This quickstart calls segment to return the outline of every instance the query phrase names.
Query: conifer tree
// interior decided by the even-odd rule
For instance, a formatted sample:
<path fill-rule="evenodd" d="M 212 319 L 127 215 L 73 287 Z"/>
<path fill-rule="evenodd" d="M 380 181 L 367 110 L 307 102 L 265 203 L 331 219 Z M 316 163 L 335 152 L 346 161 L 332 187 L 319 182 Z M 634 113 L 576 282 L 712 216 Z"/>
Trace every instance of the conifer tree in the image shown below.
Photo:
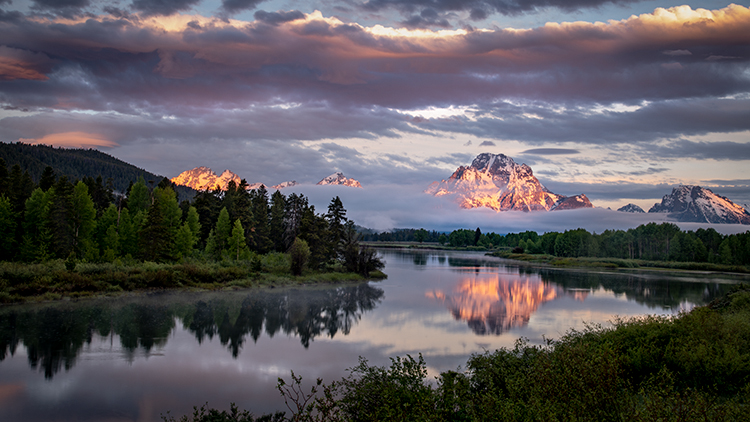
<path fill-rule="evenodd" d="M 186 222 L 194 238 L 193 245 L 196 245 L 200 238 L 200 228 L 201 230 L 200 218 L 196 208 L 192 206 L 189 206 L 187 214 Z"/>
<path fill-rule="evenodd" d="M 15 249 L 16 221 L 16 217 L 10 200 L 4 195 L 0 195 L 0 261 L 11 261 L 15 253 Z"/>
<path fill-rule="evenodd" d="M 148 210 L 145 224 L 139 234 L 139 240 L 140 254 L 144 259 L 156 261 L 168 261 L 173 259 L 175 252 L 175 239 L 180 226 L 181 214 L 175 193 L 170 187 L 164 188 L 156 187 L 153 192 L 154 202 Z"/>
<path fill-rule="evenodd" d="M 270 236 L 268 195 L 265 186 L 261 185 L 254 193 L 251 197 L 252 199 L 252 213 L 254 226 L 252 232 L 252 242 L 257 252 L 262 254 L 267 252 L 273 248 L 273 243 Z"/>
<path fill-rule="evenodd" d="M 54 171 L 52 167 L 46 166 L 43 172 L 40 177 L 39 184 L 39 188 L 46 192 L 55 184 L 56 180 L 56 176 Z"/>
<path fill-rule="evenodd" d="M 92 238 L 96 224 L 95 218 L 96 212 L 93 202 L 89 195 L 87 185 L 80 181 L 74 187 L 71 199 L 71 216 L 70 221 L 73 239 L 73 249 L 78 257 L 83 257 L 93 249 Z"/>
<path fill-rule="evenodd" d="M 58 258 L 67 258 L 73 250 L 73 236 L 70 223 L 72 208 L 71 200 L 73 192 L 73 186 L 68 180 L 66 176 L 61 176 L 57 181 L 54 187 L 50 189 L 50 209 L 48 215 L 48 224 L 50 229 L 51 241 L 51 253 Z"/>
<path fill-rule="evenodd" d="M 285 251 L 284 244 L 284 224 L 286 200 L 285 196 L 280 192 L 277 189 L 271 197 L 271 201 L 269 223 L 269 236 L 275 251 L 280 252 Z"/>
<path fill-rule="evenodd" d="M 48 222 L 48 217 L 50 206 L 51 192 L 45 192 L 41 188 L 37 188 L 33 192 L 31 196 L 26 202 L 24 220 L 24 233 L 20 253 L 23 260 L 28 262 L 35 261 L 43 261 L 49 258 L 49 250 L 51 238 Z"/>
<path fill-rule="evenodd" d="M 338 196 L 332 199 L 328 207 L 328 211 L 325 217 L 328 223 L 328 241 L 332 256 L 335 259 L 343 258 L 344 253 L 344 247 L 345 233 L 347 220 L 346 215 L 346 211 L 343 206 L 342 202 Z"/>
<path fill-rule="evenodd" d="M 227 241 L 227 247 L 226 251 L 229 256 L 236 260 L 245 259 L 249 256 L 249 250 L 245 239 L 244 230 L 239 219 L 236 219 L 234 223 L 231 235 Z"/>

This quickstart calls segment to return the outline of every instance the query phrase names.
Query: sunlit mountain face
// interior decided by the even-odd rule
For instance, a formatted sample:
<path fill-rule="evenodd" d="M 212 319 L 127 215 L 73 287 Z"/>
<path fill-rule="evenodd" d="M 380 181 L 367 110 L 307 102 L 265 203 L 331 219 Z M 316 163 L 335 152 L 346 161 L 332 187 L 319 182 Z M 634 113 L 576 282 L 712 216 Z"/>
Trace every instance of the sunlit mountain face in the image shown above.
<path fill-rule="evenodd" d="M 468 325 L 476 334 L 483 335 L 493 334 L 498 335 L 513 328 L 526 326 L 532 315 L 543 304 L 566 295 L 582 301 L 587 297 L 588 291 L 579 291 L 567 292 L 562 288 L 550 283 L 545 282 L 537 275 L 516 275 L 484 274 L 480 273 L 464 277 L 451 293 L 446 293 L 440 290 L 426 291 L 426 296 L 442 302 L 446 305 L 455 319 L 467 321 Z"/>

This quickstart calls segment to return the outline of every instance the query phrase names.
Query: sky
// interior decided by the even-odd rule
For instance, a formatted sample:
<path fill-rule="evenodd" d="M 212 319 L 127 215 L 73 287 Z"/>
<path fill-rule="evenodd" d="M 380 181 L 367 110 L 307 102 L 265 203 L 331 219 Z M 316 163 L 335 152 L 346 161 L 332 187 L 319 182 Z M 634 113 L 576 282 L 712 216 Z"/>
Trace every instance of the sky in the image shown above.
<path fill-rule="evenodd" d="M 564 195 L 586 194 L 595 206 L 606 209 L 633 203 L 647 209 L 679 184 L 698 184 L 741 204 L 750 204 L 750 7 L 718 1 L 557 0 L 0 0 L 0 141 L 94 148 L 168 178 L 201 165 L 220 173 L 228 168 L 250 182 L 271 185 L 290 180 L 311 184 L 338 170 L 362 183 L 363 191 L 301 187 L 312 199 L 340 193 L 351 216 L 374 228 L 426 226 L 434 230 L 480 225 L 501 230 L 513 228 L 546 230 L 582 227 L 633 226 L 632 217 L 598 211 L 521 215 L 483 210 L 464 210 L 421 193 L 431 182 L 443 179 L 482 152 L 502 153 L 531 166 L 539 180 L 553 192 Z"/>

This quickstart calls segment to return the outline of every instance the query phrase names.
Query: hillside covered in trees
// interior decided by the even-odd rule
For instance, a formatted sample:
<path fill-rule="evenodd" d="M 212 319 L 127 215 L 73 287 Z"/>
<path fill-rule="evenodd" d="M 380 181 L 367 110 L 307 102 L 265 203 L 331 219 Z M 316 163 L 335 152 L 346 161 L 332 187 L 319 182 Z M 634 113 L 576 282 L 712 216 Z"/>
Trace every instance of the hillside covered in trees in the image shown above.
<path fill-rule="evenodd" d="M 325 214 L 318 213 L 305 196 L 294 194 L 286 196 L 277 191 L 269 196 L 264 186 L 249 191 L 245 180 L 238 185 L 231 181 L 226 191 L 210 190 L 199 192 L 192 201 L 178 201 L 171 182 L 165 178 L 151 189 L 141 176 L 122 196 L 115 195 L 111 186 L 104 186 L 101 176 L 73 182 L 66 176 L 57 176 L 49 166 L 36 183 L 16 165 L 9 171 L 0 157 L 0 260 L 34 264 L 64 261 L 70 272 L 80 263 L 110 263 L 137 266 L 139 262 L 170 263 L 230 263 L 240 269 L 234 273 L 219 269 L 201 272 L 193 268 L 165 269 L 165 274 L 141 274 L 140 269 L 92 270 L 87 279 L 72 279 L 52 266 L 40 267 L 33 271 L 7 265 L 0 268 L 0 293 L 23 296 L 55 291 L 54 284 L 64 291 L 78 288 L 77 284 L 99 284 L 94 289 L 130 289 L 142 287 L 164 287 L 193 282 L 197 279 L 209 282 L 256 276 L 265 267 L 285 268 L 293 275 L 301 275 L 304 268 L 318 272 L 346 272 L 366 275 L 383 267 L 374 250 L 359 247 L 358 235 L 339 198 L 333 198 Z M 157 277 L 141 286 L 132 280 Z M 183 271 L 184 275 L 174 276 L 174 271 Z"/>
<path fill-rule="evenodd" d="M 85 149 L 57 148 L 45 145 L 33 145 L 21 143 L 6 143 L 0 142 L 0 156 L 9 168 L 18 165 L 22 173 L 27 173 L 35 183 L 39 182 L 47 167 L 51 167 L 58 176 L 65 176 L 70 180 L 82 180 L 87 177 L 96 178 L 101 176 L 102 180 L 116 192 L 125 192 L 132 183 L 143 177 L 147 184 L 151 183 L 156 184 L 165 177 L 160 176 L 142 169 L 95 149 Z M 193 197 L 196 191 L 188 187 L 180 186 L 173 187 L 181 199 L 188 199 Z"/>

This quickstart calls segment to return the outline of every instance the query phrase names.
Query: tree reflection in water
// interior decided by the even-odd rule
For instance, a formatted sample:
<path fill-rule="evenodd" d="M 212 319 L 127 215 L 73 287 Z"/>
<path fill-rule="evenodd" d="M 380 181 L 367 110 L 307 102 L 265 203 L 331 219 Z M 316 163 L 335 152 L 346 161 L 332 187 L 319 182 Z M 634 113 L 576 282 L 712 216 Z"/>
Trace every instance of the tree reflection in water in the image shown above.
<path fill-rule="evenodd" d="M 247 293 L 210 293 L 201 295 L 173 293 L 154 295 L 148 298 L 49 304 L 41 306 L 18 306 L 0 309 L 0 361 L 15 354 L 20 343 L 26 348 L 29 364 L 50 379 L 63 368 L 69 371 L 74 365 L 77 357 L 86 344 L 90 345 L 95 334 L 104 337 L 117 335 L 126 358 L 131 361 L 138 351 L 147 355 L 154 349 L 165 345 L 178 320 L 193 334 L 199 344 L 217 337 L 236 359 L 248 335 L 255 343 L 264 331 L 271 337 L 279 332 L 299 337 L 302 344 L 306 349 L 314 338 L 323 335 L 334 337 L 337 333 L 348 334 L 364 312 L 374 309 L 382 300 L 383 290 L 364 283 L 353 286 L 269 291 L 257 290 Z"/>

